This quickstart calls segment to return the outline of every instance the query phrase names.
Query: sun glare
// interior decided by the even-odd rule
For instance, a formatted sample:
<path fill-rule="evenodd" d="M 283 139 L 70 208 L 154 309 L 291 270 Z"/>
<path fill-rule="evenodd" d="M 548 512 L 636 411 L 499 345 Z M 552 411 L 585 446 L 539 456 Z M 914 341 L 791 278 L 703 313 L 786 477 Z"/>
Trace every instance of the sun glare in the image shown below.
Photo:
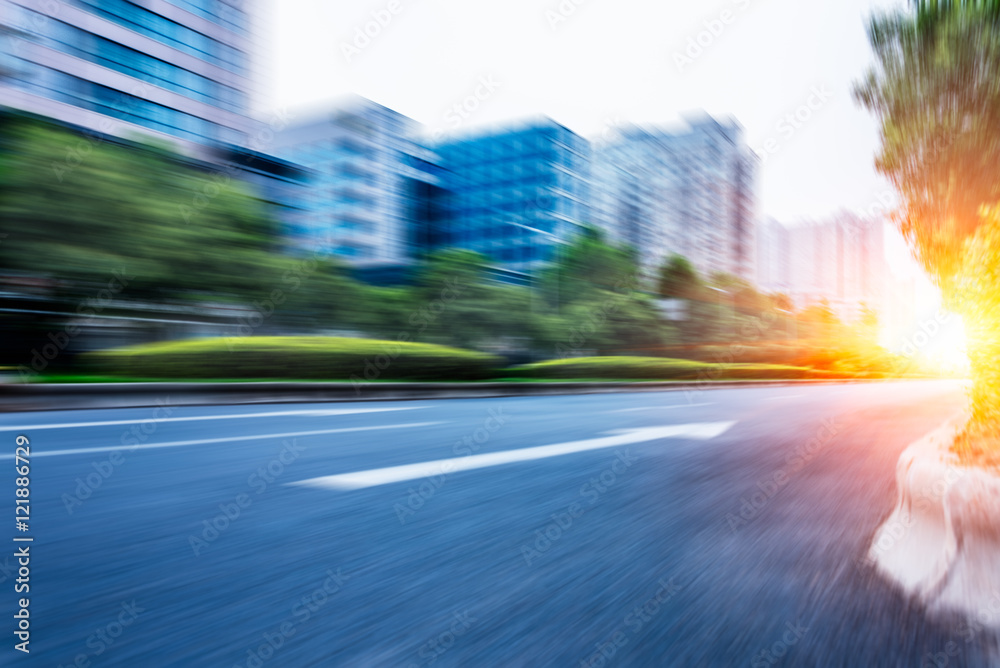
<path fill-rule="evenodd" d="M 965 327 L 961 317 L 954 313 L 942 312 L 936 317 L 925 319 L 902 332 L 884 328 L 880 337 L 880 343 L 888 349 L 914 361 L 930 370 L 951 373 L 967 373 L 969 368 Z"/>
<path fill-rule="evenodd" d="M 941 328 L 936 332 L 923 330 L 927 341 L 917 352 L 933 365 L 943 370 L 956 371 L 969 371 L 969 365 L 965 326 L 960 316 L 949 313 L 947 319 L 943 322 L 933 322 Z M 915 334 L 913 344 L 920 343 L 916 339 L 923 339 Z"/>

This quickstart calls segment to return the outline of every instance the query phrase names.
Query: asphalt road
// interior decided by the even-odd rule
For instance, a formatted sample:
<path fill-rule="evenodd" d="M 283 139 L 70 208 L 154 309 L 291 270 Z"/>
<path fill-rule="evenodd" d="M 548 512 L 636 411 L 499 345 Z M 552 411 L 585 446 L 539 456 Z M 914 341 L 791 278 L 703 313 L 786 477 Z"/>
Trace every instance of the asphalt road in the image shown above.
<path fill-rule="evenodd" d="M 0 612 L 7 619 L 0 664 L 59 666 L 295 666 L 997 666 L 995 637 L 968 633 L 962 619 L 930 619 L 861 561 L 873 533 L 895 503 L 894 470 L 901 449 L 962 409 L 962 388 L 951 381 L 496 399 L 203 407 L 140 409 L 0 414 L 0 455 L 8 547 L 0 552 Z M 17 564 L 14 548 L 30 544 L 30 656 L 14 650 Z M 30 438 L 30 531 L 14 529 L 15 440 L 19 433 Z"/>

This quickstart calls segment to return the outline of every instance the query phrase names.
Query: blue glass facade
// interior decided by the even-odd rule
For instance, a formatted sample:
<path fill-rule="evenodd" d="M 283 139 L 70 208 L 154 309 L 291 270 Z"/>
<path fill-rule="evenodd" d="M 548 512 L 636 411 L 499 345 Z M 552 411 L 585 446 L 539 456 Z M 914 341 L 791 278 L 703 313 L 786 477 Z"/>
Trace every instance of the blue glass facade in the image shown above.
<path fill-rule="evenodd" d="M 232 31 L 247 35 L 249 31 L 248 19 L 244 10 L 239 7 L 241 0 L 166 0 L 171 4 L 202 18 L 213 22 Z"/>
<path fill-rule="evenodd" d="M 64 6 L 57 3 L 28 5 L 26 0 L 1 0 L 4 18 L 16 36 L 16 43 L 4 49 L 13 75 L 0 83 L 16 94 L 10 96 L 20 108 L 93 130 L 106 131 L 95 113 L 203 146 L 224 145 L 246 146 L 254 122 L 250 119 L 249 83 L 246 50 L 251 42 L 245 32 L 246 10 L 214 0 L 151 0 L 139 4 L 121 0 L 69 0 Z M 71 108 L 48 104 L 41 100 L 51 100 Z M 73 107 L 93 114 L 74 113 Z M 38 96 L 32 100 L 22 95 Z"/>
<path fill-rule="evenodd" d="M 184 139 L 200 143 L 213 142 L 222 139 L 218 128 L 205 119 L 111 88 L 49 68 L 37 68 L 31 89 L 51 99 Z"/>
<path fill-rule="evenodd" d="M 443 245 L 470 249 L 481 253 L 502 269 L 517 274 L 524 274 L 553 259 L 558 245 L 571 237 L 588 218 L 589 182 L 589 142 L 551 120 L 527 126 L 448 142 L 436 148 L 444 171 L 444 215 L 446 235 Z"/>
<path fill-rule="evenodd" d="M 248 74 L 245 54 L 235 47 L 136 4 L 123 0 L 73 0 L 77 5 L 98 16 L 185 53 L 244 76 Z M 206 10 L 209 20 L 222 24 L 221 12 L 216 15 Z M 227 17 L 238 13 L 242 18 L 243 12 L 230 8 L 226 12 Z M 178 1 L 169 3 L 187 9 L 185 5 L 210 3 L 183 3 Z M 245 17 L 239 20 L 227 22 L 235 27 L 236 22 L 245 23 Z"/>
<path fill-rule="evenodd" d="M 38 42 L 56 50 L 108 68 L 192 99 L 244 115 L 248 110 L 246 94 L 242 91 L 145 53 L 63 22 L 53 20 L 46 35 L 39 37 Z"/>

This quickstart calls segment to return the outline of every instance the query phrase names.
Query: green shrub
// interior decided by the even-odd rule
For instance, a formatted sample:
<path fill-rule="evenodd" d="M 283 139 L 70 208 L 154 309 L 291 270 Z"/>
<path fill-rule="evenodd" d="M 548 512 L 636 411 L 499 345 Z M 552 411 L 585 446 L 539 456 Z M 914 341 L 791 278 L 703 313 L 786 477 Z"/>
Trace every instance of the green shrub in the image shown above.
<path fill-rule="evenodd" d="M 506 374 L 513 377 L 546 379 L 697 379 L 700 373 L 712 365 L 687 360 L 644 357 L 620 357 L 587 357 L 545 361 L 511 368 L 507 370 Z"/>
<path fill-rule="evenodd" d="M 715 364 L 688 360 L 653 357 L 624 357 L 594 357 L 553 360 L 510 368 L 504 373 L 511 377 L 538 379 L 703 380 L 766 379 L 786 379 L 828 377 L 824 374 L 818 374 L 809 368 L 769 364 Z"/>
<path fill-rule="evenodd" d="M 476 380 L 492 377 L 501 360 L 491 355 L 460 349 L 428 344 L 334 337 L 240 337 L 190 340 L 142 345 L 87 353 L 81 356 L 81 371 L 127 378 L 201 379 L 410 380 Z"/>
<path fill-rule="evenodd" d="M 685 356 L 704 362 L 729 364 L 734 363 L 756 363 L 793 365 L 803 357 L 804 348 L 794 344 L 776 343 L 746 343 L 748 344 L 710 345 L 703 345 L 692 347 L 685 351 Z"/>
<path fill-rule="evenodd" d="M 810 340 L 803 340 L 795 342 L 755 342 L 703 345 L 690 347 L 683 352 L 685 357 L 705 362 L 730 364 L 735 363 L 755 363 L 824 368 L 843 357 L 843 351 L 831 347 L 829 342 Z"/>

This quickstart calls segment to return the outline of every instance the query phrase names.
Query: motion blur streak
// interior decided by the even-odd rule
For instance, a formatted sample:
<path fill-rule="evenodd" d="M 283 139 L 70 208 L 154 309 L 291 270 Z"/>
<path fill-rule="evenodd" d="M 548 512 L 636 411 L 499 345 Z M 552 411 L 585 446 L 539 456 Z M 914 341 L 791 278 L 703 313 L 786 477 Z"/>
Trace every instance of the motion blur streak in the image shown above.
<path fill-rule="evenodd" d="M 589 451 L 452 475 L 428 503 L 401 526 L 393 509 L 417 484 L 388 484 L 344 494 L 298 486 L 269 486 L 198 558 L 186 543 L 204 519 L 248 489 L 246 479 L 280 452 L 280 439 L 254 439 L 257 421 L 179 422 L 159 426 L 157 441 L 246 435 L 246 441 L 235 446 L 138 451 L 70 517 L 59 498 L 92 470 L 87 455 L 47 459 L 33 489 L 38 520 L 37 564 L 46 584 L 32 595 L 39 661 L 69 665 L 101 620 L 133 597 L 146 612 L 100 657 L 102 665 L 234 665 L 291 619 L 296 625 L 274 658 L 275 665 L 419 665 L 419 651 L 468 610 L 474 620 L 434 662 L 439 666 L 577 665 L 616 636 L 618 665 L 745 665 L 787 635 L 789 626 L 809 629 L 786 648 L 788 665 L 871 665 L 915 665 L 959 642 L 962 666 L 988 666 L 996 644 L 982 632 L 966 643 L 958 619 L 929 619 L 863 563 L 872 534 L 895 503 L 894 476 L 898 453 L 964 404 L 960 384 L 943 381 L 804 388 L 793 409 L 769 398 L 787 393 L 778 388 L 706 390 L 712 404 L 680 412 L 601 412 L 671 403 L 680 392 L 504 399 L 504 411 L 517 415 L 486 443 L 489 453 L 515 452 L 527 444 L 598 438 L 603 432 L 722 421 L 736 424 L 711 441 L 679 437 L 628 447 L 637 461 L 528 566 L 521 555 L 522 544 L 554 530 L 582 489 L 592 490 L 616 459 L 612 450 Z M 480 425 L 493 400 L 422 401 L 428 419 L 448 420 L 434 429 L 405 432 L 364 431 L 297 438 L 302 453 L 282 476 L 320 476 L 450 458 L 454 442 Z M 732 531 L 724 519 L 831 420 L 840 425 L 835 436 L 739 531 Z M 84 451 L 118 435 L 118 427 L 47 433 L 46 447 Z M 341 568 L 345 579 L 329 605 L 312 605 L 308 623 L 293 612 L 300 599 Z M 323 417 L 274 417 L 275 430 L 308 429 Z M 348 427 L 372 427 L 379 414 L 343 415 Z M 144 410 L 101 411 L 118 420 L 142 417 Z M 213 414 L 225 408 L 177 408 L 179 415 Z M 659 598 L 655 616 L 632 609 Z M 662 581 L 677 585 L 661 597 Z"/>

